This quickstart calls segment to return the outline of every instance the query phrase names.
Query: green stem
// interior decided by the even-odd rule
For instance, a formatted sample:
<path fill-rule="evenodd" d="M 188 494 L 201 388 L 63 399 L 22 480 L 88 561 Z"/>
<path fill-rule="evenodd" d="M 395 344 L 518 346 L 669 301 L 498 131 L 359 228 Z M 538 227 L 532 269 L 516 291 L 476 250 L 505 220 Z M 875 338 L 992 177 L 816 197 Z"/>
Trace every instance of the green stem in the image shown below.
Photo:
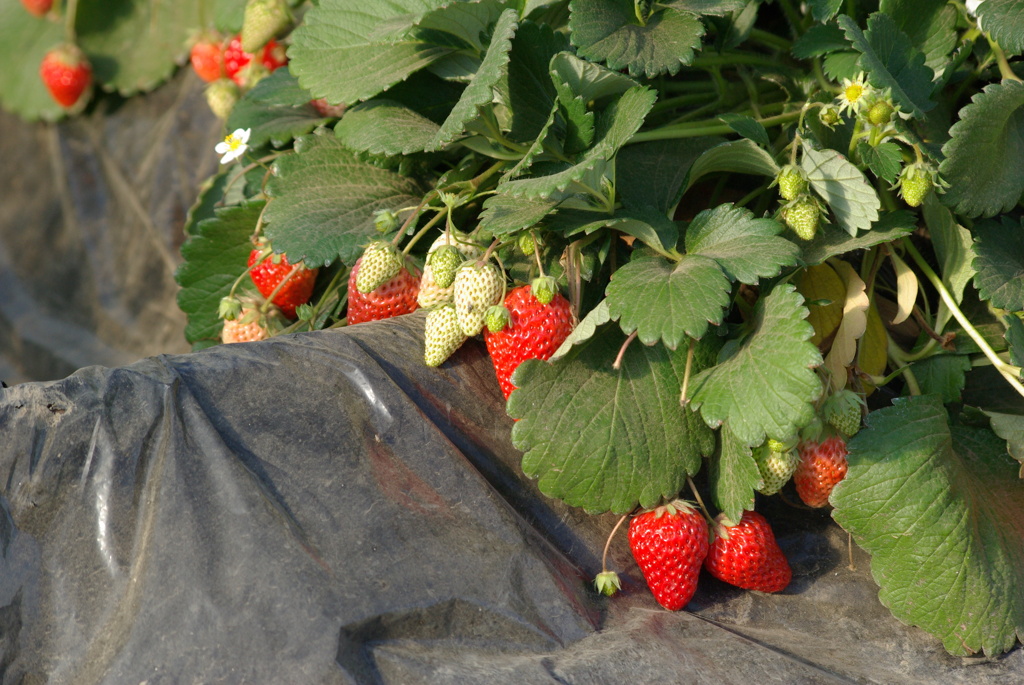
<path fill-rule="evenodd" d="M 904 362 L 902 352 L 892 339 L 887 336 L 888 355 L 891 361 L 897 369 L 903 376 L 911 395 L 922 395 L 920 386 L 909 365 Z"/>
<path fill-rule="evenodd" d="M 749 36 L 751 40 L 786 53 L 790 52 L 792 45 L 791 41 L 784 38 L 771 32 L 755 28 L 750 31 Z"/>
<path fill-rule="evenodd" d="M 711 123 L 705 121 L 669 126 L 658 129 L 640 132 L 634 135 L 627 144 L 632 144 L 653 141 L 717 135 L 726 135 L 734 132 L 732 128 L 725 124 Z M 781 125 L 795 121 L 799 118 L 801 111 L 797 110 L 763 118 L 758 120 L 765 128 Z"/>
<path fill-rule="evenodd" d="M 996 41 L 994 41 L 987 32 L 985 35 L 998 66 L 1001 75 L 1003 79 L 1011 80 L 1021 82 L 1022 80 L 1012 69 L 1003 50 Z"/>
<path fill-rule="evenodd" d="M 937 274 L 930 267 L 908 238 L 903 238 L 902 243 L 906 251 L 912 258 L 938 293 L 940 297 L 954 317 L 1004 378 L 1020 395 L 1024 397 L 1024 387 L 1019 378 L 1019 370 L 1001 359 L 964 314 Z"/>
<path fill-rule="evenodd" d="M 410 240 L 403 249 L 402 253 L 403 257 L 407 256 L 415 244 L 432 228 L 443 218 L 446 217 L 449 212 L 449 208 L 447 207 L 441 210 L 422 228 Z"/>
<path fill-rule="evenodd" d="M 78 0 L 67 0 L 65 5 L 64 22 L 64 26 L 65 38 L 68 43 L 76 44 L 76 33 L 75 26 L 77 11 Z"/>

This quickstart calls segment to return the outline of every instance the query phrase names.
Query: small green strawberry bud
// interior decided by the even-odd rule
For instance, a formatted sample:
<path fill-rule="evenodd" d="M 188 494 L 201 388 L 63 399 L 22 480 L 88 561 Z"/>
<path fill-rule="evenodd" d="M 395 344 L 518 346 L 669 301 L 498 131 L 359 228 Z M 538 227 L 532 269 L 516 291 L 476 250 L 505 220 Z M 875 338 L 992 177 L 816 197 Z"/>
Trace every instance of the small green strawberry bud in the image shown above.
<path fill-rule="evenodd" d="M 228 295 L 222 298 L 219 303 L 218 310 L 218 317 L 225 320 L 234 320 L 238 317 L 242 310 L 242 302 L 236 297 Z"/>
<path fill-rule="evenodd" d="M 377 231 L 382 234 L 386 234 L 398 228 L 399 224 L 399 217 L 392 211 L 388 209 L 381 209 L 374 212 L 374 224 Z"/>
<path fill-rule="evenodd" d="M 822 124 L 831 129 L 842 122 L 842 118 L 838 108 L 833 104 L 829 104 L 822 107 L 819 112 L 819 118 Z"/>
<path fill-rule="evenodd" d="M 428 262 L 431 268 L 435 283 L 442 288 L 447 288 L 453 284 L 457 271 L 465 260 L 463 255 L 455 245 L 442 245 L 429 255 Z"/>
<path fill-rule="evenodd" d="M 497 333 L 505 329 L 509 324 L 511 320 L 511 315 L 508 309 L 504 305 L 498 304 L 490 307 L 485 314 L 485 325 L 491 333 Z"/>
<path fill-rule="evenodd" d="M 820 210 L 816 201 L 808 193 L 798 197 L 785 206 L 782 212 L 783 218 L 788 227 L 796 233 L 802 240 L 811 240 L 816 233 L 819 225 Z"/>
<path fill-rule="evenodd" d="M 870 123 L 875 126 L 886 126 L 892 119 L 895 109 L 889 101 L 883 99 L 875 102 L 867 111 L 867 118 Z"/>
<path fill-rule="evenodd" d="M 403 266 L 403 259 L 394 246 L 385 241 L 377 241 L 369 245 L 363 253 L 358 271 L 356 275 L 356 288 L 360 293 L 367 294 L 375 290 L 395 276 L 400 272 Z"/>
<path fill-rule="evenodd" d="M 790 164 L 782 168 L 777 176 L 776 181 L 779 187 L 779 192 L 783 199 L 790 201 L 807 191 L 808 187 L 808 181 L 803 171 L 794 165 Z"/>
<path fill-rule="evenodd" d="M 612 571 L 604 571 L 595 577 L 594 585 L 598 592 L 607 596 L 612 596 L 621 590 L 621 582 L 617 574 Z"/>
<path fill-rule="evenodd" d="M 545 305 L 549 304 L 557 293 L 557 284 L 554 278 L 547 276 L 535 278 L 531 284 L 531 290 L 533 295 L 541 305 Z"/>
<path fill-rule="evenodd" d="M 525 256 L 534 256 L 536 243 L 532 233 L 527 232 L 519 235 L 517 245 L 520 252 Z"/>

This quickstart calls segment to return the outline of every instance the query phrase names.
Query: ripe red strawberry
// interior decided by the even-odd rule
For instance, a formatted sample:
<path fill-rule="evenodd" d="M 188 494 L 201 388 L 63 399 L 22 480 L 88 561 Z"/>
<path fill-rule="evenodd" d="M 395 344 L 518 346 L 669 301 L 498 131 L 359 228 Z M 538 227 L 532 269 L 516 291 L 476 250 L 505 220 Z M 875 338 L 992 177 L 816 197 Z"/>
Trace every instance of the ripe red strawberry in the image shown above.
<path fill-rule="evenodd" d="M 800 445 L 800 463 L 792 478 L 798 494 L 803 502 L 810 507 L 819 508 L 827 505 L 829 496 L 834 486 L 844 478 L 848 470 L 846 441 L 839 436 L 833 436 L 820 443 L 808 440 Z"/>
<path fill-rule="evenodd" d="M 224 64 L 226 75 L 240 85 L 253 85 L 246 82 L 246 68 L 254 58 L 253 54 L 246 52 L 242 49 L 240 35 L 235 35 L 224 50 Z M 271 39 L 263 48 L 259 55 L 259 63 L 268 71 L 272 72 L 278 68 L 287 64 L 287 59 L 284 46 Z"/>
<path fill-rule="evenodd" d="M 273 304 L 277 305 L 288 319 L 294 319 L 296 306 L 307 303 L 312 293 L 318 270 L 291 264 L 284 253 L 279 255 L 279 261 L 275 263 L 276 256 L 269 255 L 269 246 L 257 246 L 251 251 L 248 263 L 251 268 L 249 274 L 262 295 L 269 298 L 273 294 Z"/>
<path fill-rule="evenodd" d="M 347 321 L 349 325 L 389 318 L 414 312 L 418 307 L 417 300 L 419 282 L 419 273 L 412 273 L 403 267 L 397 275 L 368 294 L 360 293 L 356 287 L 356 281 L 362 258 L 360 257 L 356 262 L 350 274 L 348 285 L 348 306 Z"/>
<path fill-rule="evenodd" d="M 199 36 L 193 44 L 190 51 L 190 62 L 195 73 L 204 81 L 211 83 L 226 76 L 224 57 L 224 48 L 223 41 L 213 34 Z"/>
<path fill-rule="evenodd" d="M 82 51 L 73 44 L 65 44 L 51 50 L 45 55 L 40 67 L 40 76 L 54 100 L 64 108 L 70 109 L 83 102 L 83 97 L 92 84 L 92 71 L 90 63 Z"/>
<path fill-rule="evenodd" d="M 728 520 L 721 514 L 717 517 L 712 530 L 714 537 L 703 565 L 713 576 L 730 584 L 746 589 L 767 592 L 779 592 L 786 588 L 791 580 L 792 574 L 789 564 L 777 543 L 770 525 L 762 515 L 753 511 L 745 511 L 738 525 L 727 526 Z"/>
<path fill-rule="evenodd" d="M 696 591 L 700 570 L 709 549 L 707 524 L 701 512 L 688 502 L 678 500 L 641 514 L 631 519 L 628 535 L 631 551 L 653 595 L 660 605 L 669 610 L 679 610 L 688 603 Z"/>
<path fill-rule="evenodd" d="M 38 17 L 42 17 L 48 13 L 52 7 L 53 0 L 21 0 L 22 4 L 28 12 Z"/>
<path fill-rule="evenodd" d="M 549 359 L 565 340 L 573 328 L 574 324 L 569 302 L 561 295 L 556 293 L 549 304 L 543 306 L 532 294 L 531 285 L 516 287 L 507 296 L 504 303 L 510 314 L 509 324 L 499 333 L 484 329 L 484 338 L 502 391 L 506 400 L 515 388 L 510 379 L 513 372 L 524 359 Z"/>
<path fill-rule="evenodd" d="M 324 98 L 320 98 L 309 101 L 309 103 L 317 112 L 321 117 L 332 118 L 340 118 L 346 110 L 346 106 L 344 103 L 336 105 L 332 105 Z"/>

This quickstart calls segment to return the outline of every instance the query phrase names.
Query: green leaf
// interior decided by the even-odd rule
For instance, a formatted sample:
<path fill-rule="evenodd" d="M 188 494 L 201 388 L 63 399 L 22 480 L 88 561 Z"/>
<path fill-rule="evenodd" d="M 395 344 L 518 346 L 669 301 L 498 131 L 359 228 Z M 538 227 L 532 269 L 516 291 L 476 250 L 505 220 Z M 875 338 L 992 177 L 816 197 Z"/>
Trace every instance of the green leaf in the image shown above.
<path fill-rule="evenodd" d="M 720 433 L 721 439 L 720 449 L 709 461 L 709 481 L 713 500 L 717 508 L 727 517 L 733 521 L 739 521 L 744 511 L 755 509 L 755 489 L 763 484 L 759 468 L 753 457 L 751 449 L 734 435 L 727 422 L 722 425 Z"/>
<path fill-rule="evenodd" d="M 175 273 L 176 282 L 181 286 L 177 299 L 178 305 L 188 318 L 185 334 L 186 339 L 198 348 L 218 342 L 223 322 L 218 315 L 218 306 L 221 298 L 227 295 L 236 279 L 245 272 L 248 258 L 252 248 L 251 237 L 265 203 L 260 200 L 239 206 L 216 210 L 216 217 L 201 221 L 181 249 L 184 260 Z M 250 282 L 247 277 L 242 284 L 248 287 Z"/>
<path fill-rule="evenodd" d="M 855 49 L 862 54 L 859 61 L 862 69 L 867 72 L 870 84 L 879 89 L 890 89 L 894 102 L 900 105 L 903 111 L 921 118 L 936 105 L 930 98 L 934 73 L 925 63 L 925 55 L 911 45 L 910 41 L 889 16 L 876 11 L 868 19 L 868 30 L 862 33 L 852 18 L 844 15 L 839 18 L 838 22 Z"/>
<path fill-rule="evenodd" d="M 600 101 L 623 94 L 638 84 L 635 80 L 598 64 L 586 61 L 569 52 L 563 52 L 553 56 L 550 65 L 553 80 L 559 80 L 568 85 L 571 91 L 586 102 L 594 101 L 595 105 Z"/>
<path fill-rule="evenodd" d="M 781 223 L 770 218 L 757 218 L 750 210 L 727 203 L 701 212 L 693 219 L 686 232 L 686 253 L 704 256 L 715 260 L 731 280 L 755 285 L 760 279 L 777 275 L 783 267 L 796 264 L 801 249 L 791 241 L 778 236 L 785 228 Z"/>
<path fill-rule="evenodd" d="M 890 142 L 885 142 L 873 147 L 866 142 L 862 141 L 858 145 L 858 153 L 861 159 L 869 168 L 875 176 L 891 184 L 895 182 L 902 168 L 903 162 L 901 149 L 897 144 Z"/>
<path fill-rule="evenodd" d="M 63 25 L 57 22 L 41 20 L 28 13 L 20 3 L 9 0 L 0 3 L 0 61 L 4 66 L 0 71 L 0 102 L 6 110 L 29 120 L 39 119 L 55 121 L 64 115 L 64 110 L 53 100 L 39 77 L 39 66 L 48 50 L 62 42 L 64 36 Z"/>
<path fill-rule="evenodd" d="M 821 264 L 831 257 L 843 254 L 855 250 L 868 248 L 883 243 L 890 242 L 911 234 L 916 228 L 916 218 L 913 213 L 905 210 L 898 210 L 891 212 L 884 212 L 878 221 L 873 224 L 871 230 L 854 237 L 830 224 L 823 226 L 811 241 L 802 243 L 803 252 L 802 261 L 807 265 Z"/>
<path fill-rule="evenodd" d="M 976 255 L 973 264 L 975 271 L 974 284 L 983 300 L 988 300 L 996 307 L 1012 311 L 1024 310 L 1024 222 L 1003 216 L 1000 221 L 986 220 L 975 224 L 973 231 L 976 241 L 974 248 Z"/>
<path fill-rule="evenodd" d="M 852 79 L 862 70 L 858 67 L 860 59 L 860 53 L 852 51 L 842 51 L 838 52 L 832 52 L 825 56 L 822 66 L 824 73 L 831 79 L 838 82 L 844 79 Z"/>
<path fill-rule="evenodd" d="M 971 362 L 969 356 L 944 354 L 934 356 L 915 362 L 911 368 L 918 382 L 922 394 L 934 394 L 939 395 L 944 403 L 961 402 L 961 396 L 965 383 L 965 373 L 971 369 Z"/>
<path fill-rule="evenodd" d="M 492 39 L 479 69 L 474 76 L 427 149 L 432 150 L 441 149 L 463 133 L 468 123 L 477 117 L 479 108 L 494 101 L 493 90 L 499 80 L 503 78 L 507 71 L 512 39 L 518 26 L 516 10 L 507 9 L 500 16 L 494 28 Z"/>
<path fill-rule="evenodd" d="M 247 3 L 246 0 L 212 0 L 213 19 L 215 28 L 219 31 L 228 34 L 235 34 L 240 32 L 243 24 L 245 7 Z"/>
<path fill-rule="evenodd" d="M 1008 454 L 1021 463 L 1020 477 L 1024 479 L 1024 415 L 1008 414 L 989 411 L 983 411 L 991 420 L 991 427 L 998 436 L 1006 441 Z"/>
<path fill-rule="evenodd" d="M 807 59 L 825 55 L 832 52 L 849 50 L 851 46 L 842 30 L 833 24 L 819 24 L 811 27 L 794 43 L 791 51 L 794 56 L 800 59 Z"/>
<path fill-rule="evenodd" d="M 106 0 L 102 2 L 83 2 L 78 4 L 75 26 L 79 46 L 87 53 L 93 66 L 95 79 L 105 89 L 128 95 L 151 90 L 170 77 L 188 52 L 188 38 L 201 23 L 201 0 L 180 0 L 173 2 L 157 0 Z"/>
<path fill-rule="evenodd" d="M 1008 55 L 1018 55 L 1024 52 L 1024 7 L 1016 0 L 985 0 L 978 8 L 979 19 L 984 28 Z"/>
<path fill-rule="evenodd" d="M 276 161 L 276 173 L 267 184 L 267 193 L 271 198 L 264 215 L 266 235 L 278 250 L 286 252 L 297 261 L 304 260 L 309 267 L 319 267 L 339 259 L 346 264 L 353 264 L 370 238 L 378 235 L 374 226 L 374 212 L 379 209 L 396 210 L 419 203 L 421 192 L 411 180 L 360 161 L 333 136 L 321 129 L 317 133 L 297 139 L 295 147 L 296 153 L 283 156 Z"/>
<path fill-rule="evenodd" d="M 300 87 L 287 68 L 280 68 L 261 80 L 235 104 L 226 124 L 226 130 L 231 131 L 241 128 L 251 128 L 249 146 L 260 147 L 270 143 L 279 147 L 289 144 L 293 138 L 306 134 L 329 120 L 321 116 L 309 103 L 311 97 L 308 91 Z"/>
<path fill-rule="evenodd" d="M 593 61 L 604 62 L 613 70 L 628 69 L 630 75 L 652 77 L 665 73 L 676 74 L 682 66 L 692 63 L 695 50 L 699 48 L 705 29 L 699 18 L 693 14 L 667 7 L 654 11 L 643 26 L 639 24 L 635 13 L 633 0 L 570 0 L 570 13 L 569 25 L 572 43 L 577 46 L 579 55 Z"/>
<path fill-rule="evenodd" d="M 496 236 L 512 233 L 533 226 L 545 218 L 557 205 L 559 201 L 542 198 L 526 198 L 516 197 L 499 192 L 486 199 L 480 221 L 481 226 Z"/>
<path fill-rule="evenodd" d="M 1006 321 L 1007 329 L 1005 336 L 1010 357 L 1011 364 L 1020 367 L 1024 367 L 1024 322 L 1016 316 L 1012 315 L 1007 315 L 1004 320 Z"/>
<path fill-rule="evenodd" d="M 353 150 L 381 155 L 406 155 L 426 150 L 432 145 L 440 129 L 436 123 L 398 102 L 385 98 L 374 98 L 349 109 L 334 128 L 335 134 L 344 145 Z"/>
<path fill-rule="evenodd" d="M 684 192 L 690 188 L 702 177 L 709 174 L 719 172 L 758 174 L 773 178 L 779 173 L 779 167 L 769 153 L 749 140 L 744 139 L 720 144 L 707 150 L 691 165 L 684 188 Z"/>
<path fill-rule="evenodd" d="M 881 205 L 877 194 L 862 172 L 834 149 L 815 150 L 805 143 L 801 164 L 813 189 L 826 201 L 835 215 L 837 223 L 852 236 L 856 236 L 858 230 L 868 230 L 872 223 L 878 220 L 878 211 Z"/>
<path fill-rule="evenodd" d="M 668 7 L 704 16 L 724 16 L 730 13 L 742 11 L 747 4 L 747 0 L 666 0 L 662 4 Z"/>
<path fill-rule="evenodd" d="M 662 258 L 637 255 L 627 264 L 616 271 L 606 291 L 611 317 L 619 322 L 622 329 L 627 334 L 636 331 L 640 341 L 646 345 L 652 345 L 660 340 L 673 351 L 687 337 L 699 339 L 705 335 L 709 324 L 721 324 L 730 301 L 731 282 L 715 260 L 699 255 L 685 255 L 677 264 Z"/>
<path fill-rule="evenodd" d="M 838 12 L 842 5 L 843 0 L 809 0 L 808 4 L 811 9 L 813 18 L 819 22 L 826 22 L 832 19 Z"/>
<path fill-rule="evenodd" d="M 660 141 L 654 141 L 627 146 L 619 151 L 616 160 L 616 194 L 629 207 L 652 207 L 670 216 L 682 195 L 684 183 L 694 161 L 711 147 L 721 142 L 721 138 L 699 137 Z"/>
<path fill-rule="evenodd" d="M 575 346 L 583 343 L 592 338 L 597 332 L 599 327 L 611 320 L 610 312 L 607 299 L 602 299 L 595 308 L 582 318 L 559 348 L 555 352 L 549 360 L 553 362 L 565 355 Z"/>
<path fill-rule="evenodd" d="M 728 113 L 719 115 L 719 119 L 725 123 L 734 131 L 763 147 L 770 147 L 769 135 L 763 125 L 753 117 L 731 113 Z"/>
<path fill-rule="evenodd" d="M 821 384 L 813 369 L 823 363 L 819 350 L 810 341 L 814 331 L 806 319 L 808 312 L 801 297 L 792 285 L 780 285 L 757 302 L 750 333 L 730 358 L 692 377 L 690 388 L 692 409 L 699 410 L 706 424 L 715 428 L 728 421 L 735 436 L 746 445 L 758 445 L 767 437 L 786 439 L 809 422 L 814 414 L 813 403 L 821 393 Z"/>
<path fill-rule="evenodd" d="M 661 346 L 630 345 L 625 351 L 618 371 L 611 367 L 625 339 L 610 326 L 554 363 L 528 359 L 519 366 L 512 378 L 517 387 L 508 400 L 508 413 L 519 420 L 513 428 L 512 443 L 523 452 L 523 472 L 536 479 L 542 492 L 593 513 L 608 511 L 625 514 L 636 506 L 650 507 L 684 489 L 686 477 L 699 471 L 703 457 L 714 449 L 714 435 L 693 416 L 679 407 L 679 395 L 686 364 L 686 349 L 674 353 Z M 694 356 L 694 368 L 704 368 L 715 356 L 712 346 L 698 343 Z"/>
<path fill-rule="evenodd" d="M 554 32 L 551 27 L 527 21 L 521 23 L 513 39 L 506 83 L 497 88 L 497 98 L 509 110 L 508 139 L 522 143 L 530 143 L 536 140 L 545 128 L 555 100 L 555 86 L 549 73 L 552 57 L 568 48 L 568 41 L 562 34 Z"/>
<path fill-rule="evenodd" d="M 833 516 L 871 556 L 872 575 L 880 586 L 880 599 L 900 621 L 919 627 L 940 638 L 950 654 L 966 656 L 983 650 L 990 657 L 1009 650 L 1024 633 L 1024 509 L 1024 482 L 1017 477 L 1018 465 L 1007 456 L 1004 442 L 987 429 L 948 425 L 946 412 L 939 397 L 933 395 L 896 399 L 893 406 L 870 413 L 867 427 L 849 442 L 849 472 L 832 493 Z"/>
<path fill-rule="evenodd" d="M 944 282 L 957 303 L 962 302 L 965 288 L 975 274 L 973 263 L 975 256 L 972 237 L 969 231 L 958 224 L 950 211 L 939 202 L 934 193 L 930 193 L 923 202 L 922 213 L 932 241 L 933 248 L 939 261 L 939 270 Z"/>
<path fill-rule="evenodd" d="M 970 217 L 990 216 L 1011 210 L 1018 202 L 1024 189 L 1024 83 L 1006 80 L 991 84 L 973 96 L 971 102 L 959 112 L 960 119 L 950 128 L 950 138 L 941 150 L 945 158 L 939 168 L 943 179 L 950 184 L 943 197 L 944 203 L 955 208 L 956 213 Z"/>
<path fill-rule="evenodd" d="M 304 20 L 291 35 L 292 45 L 289 51 L 290 67 L 302 86 L 306 88 L 317 98 L 326 98 L 329 102 L 353 104 L 377 94 L 431 63 L 455 51 L 452 46 L 427 43 L 413 36 L 401 37 L 404 30 L 411 29 L 417 19 L 444 5 L 444 0 L 366 0 L 357 4 L 344 0 L 322 0 L 305 14 Z"/>
<path fill-rule="evenodd" d="M 555 85 L 566 126 L 563 145 L 563 151 L 567 154 L 576 154 L 592 146 L 595 134 L 595 113 L 589 109 L 587 101 L 570 90 L 569 86 L 559 79 L 555 79 Z"/>
<path fill-rule="evenodd" d="M 640 127 L 656 99 L 657 92 L 639 85 L 628 90 L 615 102 L 597 116 L 595 145 L 580 156 L 576 163 L 553 174 L 513 180 L 505 184 L 505 192 L 515 196 L 536 197 L 551 197 L 564 190 L 572 183 L 580 180 L 598 165 L 610 161 L 621 146 L 625 144 Z"/>
<path fill-rule="evenodd" d="M 926 56 L 925 64 L 935 72 L 940 73 L 950 61 L 950 55 L 956 46 L 958 39 L 956 27 L 958 14 L 957 9 L 945 0 L 882 0 L 879 9 L 893 20 L 898 29 L 906 34 L 912 45 Z"/>

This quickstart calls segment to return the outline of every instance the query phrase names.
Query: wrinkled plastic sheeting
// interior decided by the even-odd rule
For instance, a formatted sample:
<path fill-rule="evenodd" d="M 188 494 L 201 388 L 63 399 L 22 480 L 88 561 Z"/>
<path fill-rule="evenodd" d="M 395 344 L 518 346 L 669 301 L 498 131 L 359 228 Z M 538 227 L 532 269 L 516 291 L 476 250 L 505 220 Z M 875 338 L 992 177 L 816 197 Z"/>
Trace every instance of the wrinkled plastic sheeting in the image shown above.
<path fill-rule="evenodd" d="M 387 321 L 148 359 L 123 368 L 86 367 L 62 381 L 24 384 L 0 391 L 0 478 L 4 516 L 0 518 L 0 664 L 4 683 L 587 683 L 1011 683 L 1024 674 L 1020 648 L 998 660 L 966 662 L 947 656 L 934 638 L 896 622 L 878 602 L 865 554 L 856 551 L 850 570 L 845 535 L 822 514 L 765 507 L 795 571 L 792 586 L 781 595 L 744 592 L 705 576 L 687 612 L 660 610 L 646 589 L 621 534 L 613 544 L 608 566 L 623 573 L 624 593 L 613 599 L 597 596 L 590 584 L 615 516 L 589 516 L 541 495 L 521 473 L 493 371 L 481 345 L 470 342 L 439 370 L 422 365 L 422 313 Z"/>
<path fill-rule="evenodd" d="M 182 333 L 186 320 L 175 304 L 177 288 L 172 276 L 179 262 L 185 217 L 202 180 L 215 172 L 218 164 L 213 148 L 223 129 L 206 104 L 201 81 L 188 69 L 154 92 L 124 101 L 105 95 L 91 111 L 56 125 L 25 122 L 0 109 L 0 346 L 0 378 L 9 383 L 59 379 L 87 365 L 121 366 L 153 354 L 185 352 L 189 349 Z"/>

